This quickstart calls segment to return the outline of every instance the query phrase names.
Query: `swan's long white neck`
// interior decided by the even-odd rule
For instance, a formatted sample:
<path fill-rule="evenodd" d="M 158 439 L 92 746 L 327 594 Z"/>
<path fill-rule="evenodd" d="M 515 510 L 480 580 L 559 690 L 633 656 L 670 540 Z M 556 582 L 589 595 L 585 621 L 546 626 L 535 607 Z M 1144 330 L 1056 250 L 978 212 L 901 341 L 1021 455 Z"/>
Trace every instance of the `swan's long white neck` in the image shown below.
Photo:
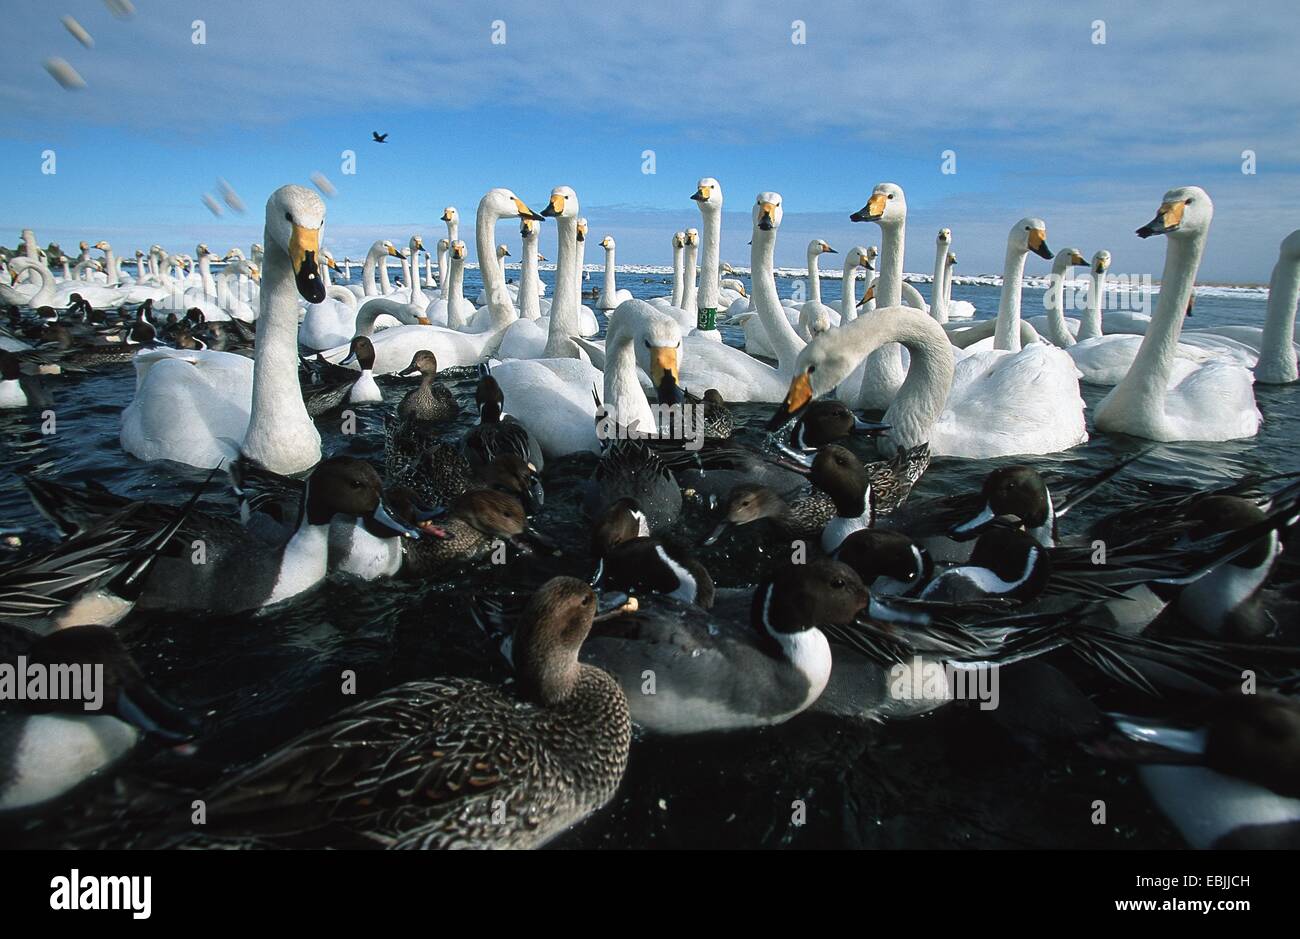
<path fill-rule="evenodd" d="M 38 261 L 34 261 L 25 269 L 40 283 L 40 287 L 27 303 L 32 309 L 47 305 L 52 306 L 56 305 L 56 285 L 55 278 L 46 265 Z"/>
<path fill-rule="evenodd" d="M 1266 319 L 1263 331 L 1259 358 L 1255 371 L 1257 380 L 1270 384 L 1289 383 L 1297 380 L 1297 362 L 1293 338 L 1298 296 L 1300 296 L 1300 258 L 1280 256 L 1271 276 Z"/>
<path fill-rule="evenodd" d="M 849 255 L 846 255 L 842 271 L 842 277 L 841 324 L 845 324 L 857 318 L 857 310 L 856 285 L 858 264 L 851 261 Z"/>
<path fill-rule="evenodd" d="M 25 257 L 34 262 L 40 263 L 40 251 L 33 231 L 24 229 L 22 233 L 22 238 L 24 246 Z"/>
<path fill-rule="evenodd" d="M 1080 320 L 1080 324 L 1077 336 L 1077 341 L 1102 336 L 1102 322 L 1101 305 L 1104 294 L 1106 273 L 1091 270 L 1089 290 L 1085 310 Z"/>
<path fill-rule="evenodd" d="M 945 286 L 948 250 L 947 243 L 936 239 L 936 255 L 930 302 L 930 315 L 940 324 L 948 322 L 947 304 L 945 294 Z"/>
<path fill-rule="evenodd" d="M 409 268 L 410 302 L 419 305 L 419 298 L 421 294 L 421 277 L 419 257 L 419 249 L 412 247 Z"/>
<path fill-rule="evenodd" d="M 1026 258 L 1026 250 L 1008 242 L 1004 264 L 1003 281 L 994 337 L 994 349 L 999 350 L 1019 351 L 1021 347 L 1020 325 L 1021 315 L 1021 287 Z"/>
<path fill-rule="evenodd" d="M 751 243 L 751 274 L 753 302 L 767 335 L 769 343 L 778 361 L 778 370 L 782 377 L 788 379 L 793 376 L 796 359 L 806 344 L 792 327 L 781 305 L 774 278 L 773 263 L 776 229 L 763 229 L 755 226 Z M 810 253 L 810 265 L 814 263 Z"/>
<path fill-rule="evenodd" d="M 1168 379 L 1173 366 L 1185 311 L 1192 293 L 1206 234 L 1202 231 L 1185 238 L 1169 237 L 1160 290 L 1152 319 L 1129 371 L 1098 408 L 1098 421 L 1102 421 L 1107 413 L 1118 413 L 1146 422 L 1147 435 L 1157 438 L 1165 421 L 1165 405 Z"/>
<path fill-rule="evenodd" d="M 387 253 L 382 253 L 378 259 L 378 269 L 379 289 L 380 295 L 386 296 L 390 293 L 392 289 L 388 273 Z"/>
<path fill-rule="evenodd" d="M 952 348 L 942 327 L 928 315 L 911 307 L 877 307 L 840 328 L 835 335 L 836 360 L 843 372 L 835 381 L 842 381 L 870 354 L 889 343 L 899 343 L 910 351 L 911 363 L 904 380 L 882 419 L 892 427 L 887 436 L 899 446 L 910 447 L 928 441 L 931 429 L 941 413 L 952 383 L 954 368 Z"/>
<path fill-rule="evenodd" d="M 210 260 L 210 255 L 206 253 L 200 257 L 199 262 L 200 276 L 202 291 L 204 295 L 214 297 L 216 296 L 216 288 L 211 271 Z"/>
<path fill-rule="evenodd" d="M 1075 344 L 1076 339 L 1070 334 L 1065 320 L 1063 307 L 1064 297 L 1064 279 L 1070 267 L 1068 257 L 1062 254 L 1057 254 L 1058 259 L 1053 265 L 1052 273 L 1046 298 L 1048 306 L 1046 311 L 1047 321 L 1047 339 L 1058 347 L 1065 348 Z"/>
<path fill-rule="evenodd" d="M 580 324 L 578 308 L 581 290 L 576 216 L 556 216 L 558 247 L 555 288 L 553 293 L 547 342 L 544 351 L 544 358 L 577 358 L 577 348 L 570 338 L 578 333 Z"/>
<path fill-rule="evenodd" d="M 119 269 L 119 261 L 115 255 L 110 244 L 105 248 L 106 282 L 107 286 L 114 286 L 119 284 L 121 280 L 121 272 Z"/>
<path fill-rule="evenodd" d="M 504 328 L 518 317 L 510 292 L 506 288 L 501 263 L 496 262 L 495 228 L 500 216 L 495 210 L 481 202 L 476 215 L 475 233 L 480 272 L 486 293 L 490 317 L 490 331 L 495 332 Z"/>
<path fill-rule="evenodd" d="M 364 295 L 368 297 L 380 295 L 380 291 L 376 288 L 376 280 L 377 274 L 376 265 L 381 263 L 381 259 L 385 256 L 383 247 L 373 246 L 367 254 L 363 266 L 362 278 Z"/>
<path fill-rule="evenodd" d="M 954 263 L 947 263 L 944 278 L 944 298 L 946 307 L 951 306 L 951 302 L 953 279 L 953 273 Z"/>
<path fill-rule="evenodd" d="M 684 245 L 673 245 L 673 282 L 671 298 L 671 305 L 675 308 L 680 308 L 682 304 L 683 291 L 684 251 Z"/>
<path fill-rule="evenodd" d="M 252 407 L 242 452 L 273 472 L 287 474 L 305 471 L 319 462 L 321 454 L 320 436 L 305 408 L 298 377 L 298 314 L 297 289 L 289 256 L 267 229 L 264 234 L 263 279 L 256 329 Z"/>
<path fill-rule="evenodd" d="M 881 219 L 880 224 L 882 235 L 881 251 L 880 255 L 881 265 L 876 291 L 877 308 L 902 306 L 905 233 L 905 217 L 900 217 L 895 219 Z"/>
<path fill-rule="evenodd" d="M 615 299 L 617 290 L 616 285 L 616 247 L 612 244 L 604 249 L 606 253 L 603 287 L 600 305 L 602 310 L 611 310 L 616 306 Z"/>
<path fill-rule="evenodd" d="M 697 311 L 697 254 L 698 248 L 696 244 L 687 244 L 683 250 L 683 287 L 680 308 L 690 313 Z"/>
<path fill-rule="evenodd" d="M 447 314 L 448 326 L 453 329 L 463 329 L 468 320 L 465 310 L 467 302 L 463 293 L 464 260 L 452 256 L 449 263 L 449 284 L 444 292 L 447 300 Z"/>
<path fill-rule="evenodd" d="M 708 203 L 700 203 L 702 218 L 702 252 L 699 289 L 697 299 L 697 310 L 716 310 L 720 301 L 720 248 L 721 206 Z M 703 326 L 697 320 L 697 328 L 705 328 L 707 324 Z"/>
<path fill-rule="evenodd" d="M 808 299 L 813 302 L 820 304 L 821 300 L 819 265 L 819 258 L 821 251 L 819 247 L 815 249 L 810 245 L 807 255 L 807 262 L 809 282 Z"/>
<path fill-rule="evenodd" d="M 535 320 L 540 317 L 540 302 L 537 285 L 538 279 L 538 236 L 534 234 L 523 238 L 522 258 L 519 291 L 519 318 L 524 319 Z"/>
<path fill-rule="evenodd" d="M 449 248 L 440 247 L 438 251 L 438 282 L 444 299 L 447 298 L 446 290 L 449 274 L 449 269 L 448 262 L 450 253 Z"/>

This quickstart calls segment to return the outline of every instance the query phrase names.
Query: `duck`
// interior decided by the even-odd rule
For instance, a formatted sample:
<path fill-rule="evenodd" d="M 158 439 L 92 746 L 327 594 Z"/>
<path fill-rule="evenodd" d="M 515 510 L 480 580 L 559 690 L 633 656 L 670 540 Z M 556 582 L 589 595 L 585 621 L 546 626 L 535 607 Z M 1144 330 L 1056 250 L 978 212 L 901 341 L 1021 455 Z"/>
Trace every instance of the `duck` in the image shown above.
<path fill-rule="evenodd" d="M 581 661 L 603 668 L 618 680 L 627 696 L 632 720 L 651 733 L 674 735 L 743 729 L 784 723 L 813 704 L 824 689 L 832 671 L 831 647 L 819 624 L 850 622 L 870 601 L 869 593 L 851 569 L 837 562 L 819 559 L 800 565 L 789 565 L 762 579 L 752 596 L 719 596 L 711 610 L 661 594 L 643 597 L 636 611 L 621 614 L 601 623 L 580 652 Z M 644 693 L 647 672 L 654 676 L 654 694 Z"/>
<path fill-rule="evenodd" d="M 411 539 L 420 537 L 420 531 L 393 518 L 383 503 L 383 486 L 379 475 L 369 462 L 339 455 L 322 461 L 312 472 L 302 493 L 299 516 L 287 529 L 272 525 L 263 530 L 246 527 L 233 518 L 192 511 L 181 527 L 184 536 L 155 561 L 142 584 L 136 606 L 142 610 L 199 611 L 218 617 L 259 610 L 296 598 L 321 582 L 328 574 L 330 529 L 336 515 L 354 519 L 365 515 Z M 68 527 L 77 526 L 85 515 L 103 511 L 96 504 L 121 505 L 121 497 L 83 497 L 75 491 L 46 484 L 46 492 L 54 495 L 41 509 Z M 132 517 L 129 526 L 145 526 L 150 533 L 174 521 L 179 508 L 159 504 Z M 202 563 L 196 563 L 194 551 L 202 549 Z"/>
<path fill-rule="evenodd" d="M 1094 423 L 1098 430 L 1165 442 L 1177 440 L 1217 441 L 1254 437 L 1263 421 L 1253 394 L 1254 375 L 1242 365 L 1214 359 L 1192 369 L 1176 368 L 1178 340 L 1213 213 L 1211 198 L 1200 187 L 1188 186 L 1167 191 L 1153 220 L 1137 230 L 1139 237 L 1167 236 L 1167 254 L 1155 311 L 1129 371 L 1097 406 Z"/>
<path fill-rule="evenodd" d="M 573 577 L 549 579 L 533 594 L 515 638 L 515 683 L 508 690 L 473 679 L 452 677 L 405 683 L 342 711 L 318 727 L 281 746 L 260 763 L 219 784 L 205 797 L 210 831 L 253 832 L 262 836 L 329 834 L 331 843 L 351 833 L 359 844 L 398 849 L 461 848 L 532 848 L 542 846 L 606 804 L 614 796 L 626 767 L 632 728 L 624 692 L 607 672 L 579 661 L 578 652 L 602 612 L 594 590 Z M 338 754 L 348 751 L 347 770 L 341 772 Z"/>
<path fill-rule="evenodd" d="M 909 596 L 931 581 L 934 571 L 934 563 L 928 551 L 902 532 L 886 529 L 869 528 L 856 530 L 847 535 L 836 549 L 833 557 L 853 569 L 873 596 Z"/>
<path fill-rule="evenodd" d="M 263 274 L 257 342 L 252 363 L 241 355 L 207 350 L 150 350 L 135 355 L 136 393 L 122 414 L 121 443 L 125 451 L 144 461 L 165 459 L 211 469 L 241 452 L 274 472 L 290 474 L 307 470 L 320 461 L 320 436 L 303 403 L 297 372 L 298 295 L 309 302 L 319 302 L 325 296 L 316 262 L 325 215 L 324 202 L 314 192 L 293 184 L 276 190 L 267 201 Z"/>
<path fill-rule="evenodd" d="M 442 423 L 454 420 L 459 413 L 460 407 L 453 394 L 443 385 L 436 382 L 438 370 L 438 359 L 431 350 L 418 350 L 412 357 L 409 366 L 396 373 L 400 377 L 418 373 L 421 377 L 420 385 L 406 394 L 398 404 L 397 413 L 399 420 L 406 422 L 435 422 Z"/>
<path fill-rule="evenodd" d="M 32 407 L 47 408 L 53 406 L 53 398 L 46 389 L 39 375 L 32 375 L 24 373 L 21 360 L 12 352 L 0 349 L 0 410 Z"/>
<path fill-rule="evenodd" d="M 107 777 L 145 741 L 180 749 L 195 738 L 200 728 L 199 720 L 159 695 L 110 626 L 82 624 L 60 629 L 39 637 L 12 627 L 0 627 L 0 652 L 9 668 L 21 656 L 29 670 L 36 665 L 49 669 L 97 669 L 100 706 L 92 710 L 89 699 L 56 698 L 36 701 L 8 702 L 0 710 L 0 814 L 42 811 L 92 779 Z"/>
<path fill-rule="evenodd" d="M 706 609 L 712 608 L 715 595 L 714 581 L 708 571 L 686 547 L 674 541 L 650 536 L 648 522 L 637 501 L 631 498 L 622 498 L 613 503 L 596 522 L 593 529 L 593 552 L 599 560 L 592 584 L 602 590 L 626 592 L 635 596 L 650 593 L 673 597 Z"/>
<path fill-rule="evenodd" d="M 477 385 L 475 395 L 479 418 L 478 423 L 467 431 L 462 442 L 462 448 L 472 465 L 482 465 L 491 462 L 499 453 L 512 453 L 522 458 L 535 473 L 541 473 L 545 465 L 544 456 L 539 443 L 523 424 L 505 412 L 505 397 L 500 385 L 484 365 L 484 372 Z"/>
<path fill-rule="evenodd" d="M 1244 694 L 1228 692 L 1208 703 L 1201 712 L 1183 720 L 1109 715 L 1120 735 L 1142 746 L 1135 751 L 1139 777 L 1156 804 L 1192 848 L 1203 849 L 1300 847 L 1300 707 L 1294 697 L 1271 692 Z"/>
<path fill-rule="evenodd" d="M 374 348 L 368 336 L 357 336 L 352 340 L 350 356 L 340 365 L 355 361 L 362 370 L 355 374 L 349 369 L 330 367 L 331 383 L 319 386 L 303 386 L 302 393 L 307 412 L 314 419 L 335 410 L 346 404 L 362 404 L 383 402 L 383 394 L 373 378 Z"/>

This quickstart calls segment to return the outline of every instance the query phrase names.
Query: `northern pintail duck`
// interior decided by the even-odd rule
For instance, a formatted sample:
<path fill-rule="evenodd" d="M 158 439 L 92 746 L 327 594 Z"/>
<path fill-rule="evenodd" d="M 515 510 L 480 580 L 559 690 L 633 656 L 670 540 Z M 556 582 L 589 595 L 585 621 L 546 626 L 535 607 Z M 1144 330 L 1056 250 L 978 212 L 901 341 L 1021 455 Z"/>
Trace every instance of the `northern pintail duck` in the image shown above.
<path fill-rule="evenodd" d="M 390 848 L 533 848 L 544 844 L 606 804 L 616 792 L 627 762 L 631 731 L 626 699 L 618 683 L 601 669 L 579 662 L 578 652 L 599 614 L 596 594 L 574 577 L 549 580 L 533 595 L 516 638 L 516 684 L 509 690 L 472 679 L 455 677 L 409 682 L 343 710 L 326 723 L 282 746 L 258 765 L 221 784 L 206 796 L 209 831 L 274 838 L 318 834 L 337 844 L 341 836 L 351 836 L 356 844 Z"/>
<path fill-rule="evenodd" d="M 0 702 L 0 813 L 32 810 L 49 804 L 96 776 L 103 776 L 129 755 L 145 738 L 173 747 L 193 738 L 198 728 L 197 721 L 157 695 L 111 628 L 100 625 L 80 625 L 58 630 L 38 639 L 24 630 L 0 626 L 0 663 L 15 669 L 21 656 L 29 673 L 32 668 L 103 668 L 97 692 L 99 708 L 87 710 L 87 703 L 95 704 L 82 685 L 82 697 Z"/>
<path fill-rule="evenodd" d="M 53 405 L 53 399 L 45 388 L 39 376 L 24 373 L 20 359 L 12 352 L 0 350 L 0 409 L 13 409 L 31 407 L 47 408 Z"/>
<path fill-rule="evenodd" d="M 686 547 L 672 540 L 650 536 L 647 521 L 634 499 L 620 499 L 612 505 L 596 523 L 593 533 L 593 552 L 599 560 L 592 584 L 603 590 L 621 591 L 634 595 L 657 593 L 695 604 L 708 610 L 714 603 L 715 589 L 711 575 Z"/>
<path fill-rule="evenodd" d="M 850 568 L 830 560 L 814 560 L 802 565 L 790 565 L 762 581 L 751 597 L 728 592 L 719 596 L 711 610 L 661 595 L 643 598 L 637 611 L 619 615 L 600 625 L 583 648 L 581 658 L 614 674 L 627 694 L 633 720 L 649 730 L 670 735 L 771 725 L 786 721 L 815 702 L 832 674 L 831 647 L 818 625 L 850 622 L 870 601 L 868 592 Z M 647 673 L 653 674 L 654 694 L 646 693 Z"/>
<path fill-rule="evenodd" d="M 348 404 L 382 403 L 383 395 L 373 376 L 375 356 L 373 345 L 367 336 L 358 336 L 353 338 L 348 356 L 337 366 L 333 366 L 321 359 L 320 371 L 312 373 L 314 378 L 319 378 L 319 382 L 304 386 L 302 390 L 304 403 L 310 416 L 315 418 Z M 352 362 L 357 362 L 360 372 L 343 367 Z"/>
<path fill-rule="evenodd" d="M 504 394 L 498 382 L 489 374 L 484 374 L 479 380 L 475 394 L 479 417 L 478 423 L 467 431 L 463 439 L 462 447 L 473 468 L 490 463 L 499 453 L 513 453 L 524 459 L 539 474 L 544 468 L 543 453 L 536 439 L 523 424 L 505 412 Z"/>
<path fill-rule="evenodd" d="M 448 566 L 475 562 L 483 559 L 500 543 L 511 543 L 525 551 L 524 540 L 530 531 L 522 506 L 517 499 L 503 493 L 485 489 L 475 489 L 458 496 L 443 510 L 419 521 L 423 537 L 406 547 L 405 572 L 412 576 L 426 577 L 445 571 Z"/>
<path fill-rule="evenodd" d="M 447 422 L 455 419 L 459 412 L 459 405 L 454 396 L 446 387 L 436 381 L 438 367 L 436 355 L 427 349 L 416 352 L 408 366 L 396 374 L 403 376 L 419 373 L 421 377 L 420 385 L 406 394 L 398 405 L 397 416 L 404 421 L 435 422 Z"/>
<path fill-rule="evenodd" d="M 611 505 L 625 498 L 634 500 L 646 517 L 651 533 L 662 531 L 672 525 L 680 515 L 682 504 L 682 492 L 672 472 L 647 441 L 636 439 L 614 440 L 605 450 L 598 463 L 584 499 L 584 508 L 590 517 L 599 518 Z"/>
<path fill-rule="evenodd" d="M 1267 692 L 1248 694 L 1230 692 L 1214 700 L 1197 721 L 1185 722 L 1114 716 L 1116 727 L 1123 735 L 1145 747 L 1138 751 L 1139 776 L 1159 808 L 1193 848 L 1300 848 L 1300 703 L 1295 698 Z"/>
<path fill-rule="evenodd" d="M 194 511 L 181 527 L 182 537 L 156 561 L 145 582 L 138 602 L 141 608 L 206 611 L 218 616 L 262 608 L 296 597 L 320 583 L 328 572 L 331 525 L 336 516 L 352 517 L 372 516 L 378 523 L 392 527 L 409 538 L 419 538 L 419 530 L 394 520 L 383 504 L 381 478 L 369 463 L 340 455 L 320 462 L 309 477 L 301 498 L 298 519 L 287 529 L 276 529 L 279 538 L 271 541 L 267 534 L 256 534 L 235 520 Z M 43 512 L 61 519 L 64 526 L 77 525 L 74 515 L 94 510 L 93 502 L 75 491 L 45 483 L 44 495 L 33 494 Z M 132 518 L 131 522 L 155 527 L 172 522 L 178 509 L 168 506 L 152 506 Z M 202 550 L 201 561 L 193 552 Z"/>

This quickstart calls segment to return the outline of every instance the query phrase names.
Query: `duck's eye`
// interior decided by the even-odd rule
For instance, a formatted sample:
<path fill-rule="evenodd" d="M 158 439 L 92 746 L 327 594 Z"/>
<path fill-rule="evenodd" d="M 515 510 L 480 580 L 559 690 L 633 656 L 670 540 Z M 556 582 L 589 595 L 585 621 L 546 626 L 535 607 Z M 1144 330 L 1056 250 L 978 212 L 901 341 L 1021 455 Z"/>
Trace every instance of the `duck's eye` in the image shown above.
<path fill-rule="evenodd" d="M 845 582 L 841 579 L 838 578 L 833 580 L 830 585 L 834 589 L 843 589 L 845 586 Z"/>
<path fill-rule="evenodd" d="M 361 481 L 354 479 L 348 484 L 354 489 L 358 489 L 362 487 Z"/>
<path fill-rule="evenodd" d="M 589 593 L 583 597 L 582 602 L 584 606 L 590 606 L 593 601 L 593 596 Z"/>

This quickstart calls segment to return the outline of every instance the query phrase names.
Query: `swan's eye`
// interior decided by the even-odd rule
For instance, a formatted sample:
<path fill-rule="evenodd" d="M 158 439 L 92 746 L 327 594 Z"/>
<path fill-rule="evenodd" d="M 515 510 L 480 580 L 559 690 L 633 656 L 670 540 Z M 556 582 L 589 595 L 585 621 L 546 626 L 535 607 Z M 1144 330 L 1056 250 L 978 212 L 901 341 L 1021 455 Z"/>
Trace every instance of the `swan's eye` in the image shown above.
<path fill-rule="evenodd" d="M 806 370 L 806 373 L 810 375 L 816 370 L 816 365 L 809 365 Z"/>
<path fill-rule="evenodd" d="M 1189 197 L 1190 198 L 1186 199 L 1184 204 L 1191 204 L 1193 200 L 1193 199 Z"/>
<path fill-rule="evenodd" d="M 649 341 L 647 340 L 643 340 L 644 345 L 647 349 L 651 349 L 652 347 Z"/>
<path fill-rule="evenodd" d="M 292 220 L 291 213 L 287 212 L 285 214 L 285 218 L 286 220 L 291 222 L 292 224 Z"/>

